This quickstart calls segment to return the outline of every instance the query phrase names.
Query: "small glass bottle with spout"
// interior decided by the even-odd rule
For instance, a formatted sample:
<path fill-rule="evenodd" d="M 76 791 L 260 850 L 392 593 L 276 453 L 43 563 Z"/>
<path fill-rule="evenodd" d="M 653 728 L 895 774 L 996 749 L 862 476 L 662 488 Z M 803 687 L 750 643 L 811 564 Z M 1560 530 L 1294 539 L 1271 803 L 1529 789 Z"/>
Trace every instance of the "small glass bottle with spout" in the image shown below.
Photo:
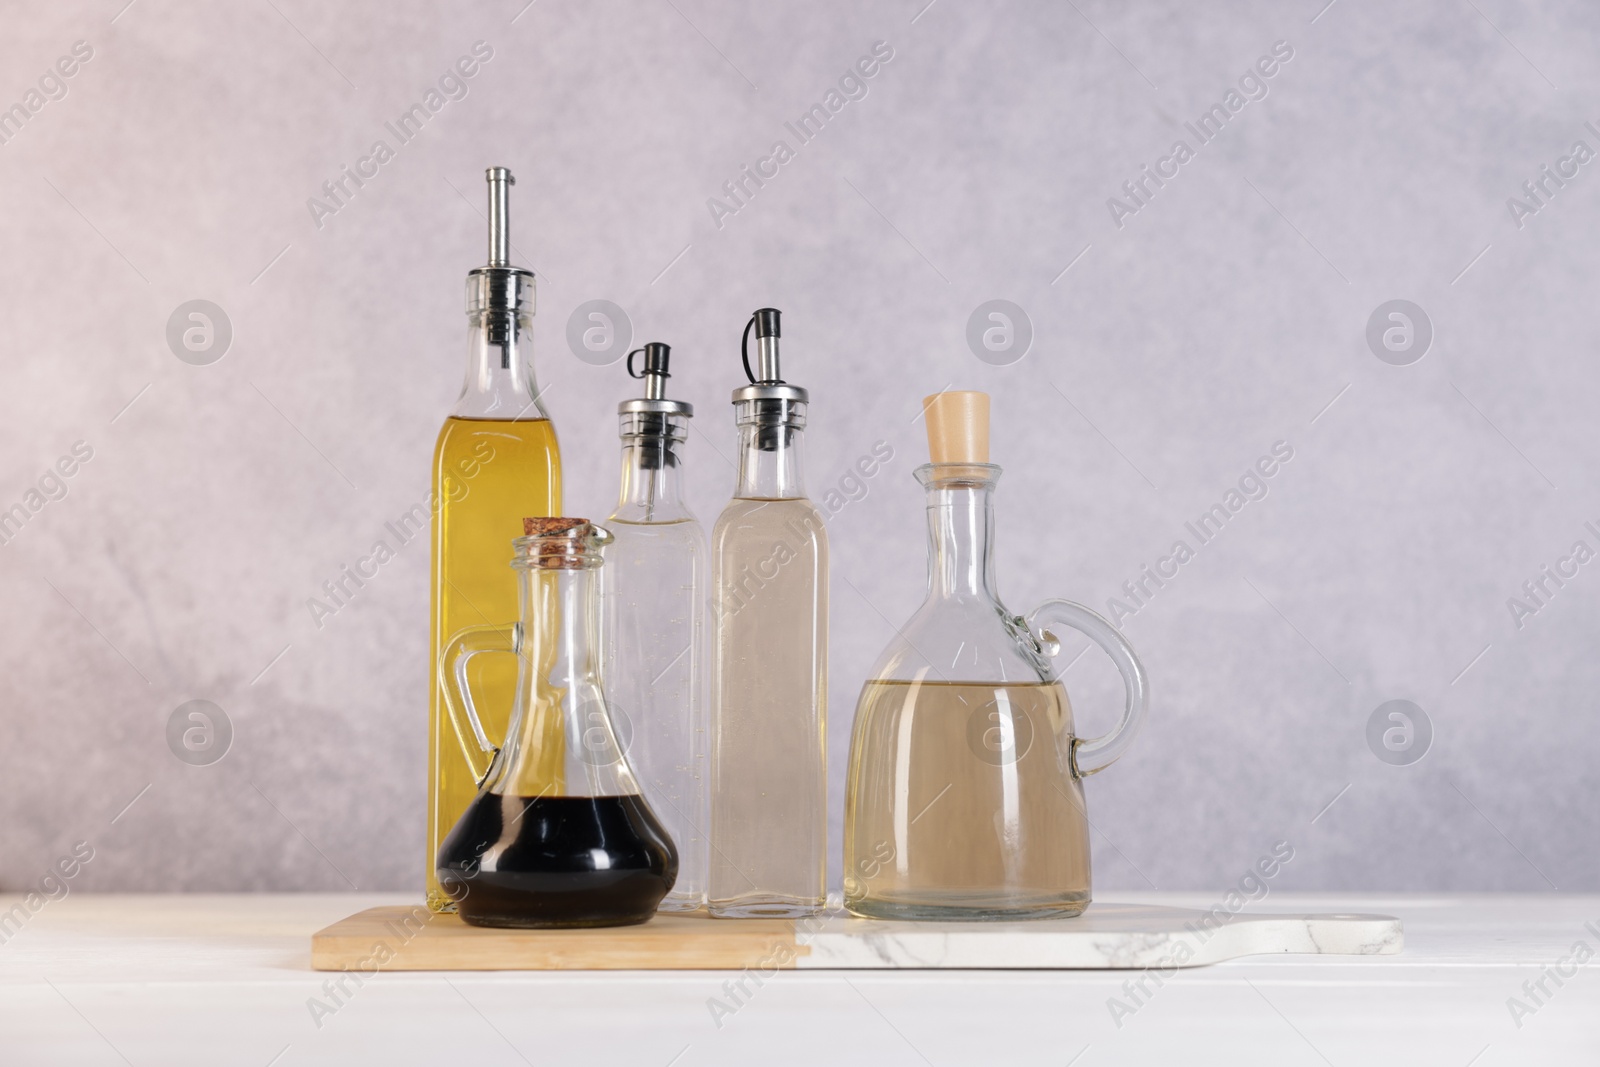
<path fill-rule="evenodd" d="M 618 408 L 623 451 L 620 499 L 607 524 L 614 540 L 604 551 L 605 684 L 614 719 L 646 798 L 678 847 L 679 871 L 675 886 L 659 906 L 661 911 L 694 911 L 704 906 L 707 871 L 706 708 L 703 693 L 703 640 L 707 546 L 702 526 L 683 501 L 683 451 L 693 410 L 689 403 L 665 397 L 671 351 L 666 344 L 650 343 L 628 355 L 628 374 L 644 380 L 644 397 L 623 401 Z M 634 356 L 643 355 L 641 370 L 634 371 Z"/>
<path fill-rule="evenodd" d="M 828 545 L 821 513 L 804 494 L 800 450 L 809 397 L 807 391 L 782 380 L 779 361 L 780 312 L 769 307 L 755 312 L 745 329 L 744 368 L 750 383 L 732 393 L 741 440 L 737 489 L 713 528 L 712 543 L 713 680 L 711 718 L 711 870 L 707 908 L 713 917 L 800 916 L 818 912 L 825 904 L 826 854 L 826 744 Z M 748 342 L 751 331 L 756 335 L 757 369 L 750 368 Z"/>
<path fill-rule="evenodd" d="M 602 686 L 598 576 L 609 533 L 581 518 L 527 518 L 511 564 L 520 575 L 520 621 L 513 625 L 477 625 L 452 634 L 438 666 L 439 679 L 460 753 L 477 778 L 478 792 L 441 845 L 436 858 L 438 884 L 468 924 L 498 927 L 579 927 L 647 922 L 674 881 L 678 861 L 674 846 L 642 794 L 612 724 Z M 517 679 L 514 701 L 496 717 L 509 723 L 500 741 L 487 729 L 466 679 L 474 656 L 488 652 L 513 653 Z"/>
<path fill-rule="evenodd" d="M 989 397 L 981 392 L 945 392 L 924 401 L 932 462 L 915 471 L 927 494 L 929 586 L 926 600 L 884 651 L 862 691 L 854 723 L 846 794 L 844 899 L 851 913 L 877 919 L 981 921 L 1076 916 L 1091 902 L 1090 852 L 1082 779 L 1115 761 L 1131 742 L 1148 704 L 1145 673 L 1132 649 L 1111 624 L 1087 607 L 1064 600 L 1047 600 L 1026 617 L 1015 616 L 1000 602 L 994 578 L 992 496 L 1002 470 L 988 461 Z M 1077 737 L 1057 658 L 1063 627 L 1080 630 L 1105 652 L 1120 671 L 1127 694 L 1120 723 L 1109 735 L 1091 740 Z"/>

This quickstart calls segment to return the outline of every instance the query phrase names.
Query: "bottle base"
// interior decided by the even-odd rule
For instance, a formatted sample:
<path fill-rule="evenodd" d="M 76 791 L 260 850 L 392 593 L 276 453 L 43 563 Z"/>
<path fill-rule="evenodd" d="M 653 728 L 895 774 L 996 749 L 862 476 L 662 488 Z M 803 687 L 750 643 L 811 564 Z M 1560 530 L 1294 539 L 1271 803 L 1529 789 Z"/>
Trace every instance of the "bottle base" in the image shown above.
<path fill-rule="evenodd" d="M 463 921 L 472 926 L 502 929 L 580 929 L 642 925 L 655 916 L 653 912 L 648 914 L 619 918 L 613 917 L 573 920 L 543 920 L 531 918 L 525 915 L 462 914 Z"/>
<path fill-rule="evenodd" d="M 1035 898 L 1009 901 L 992 899 L 958 901 L 959 897 L 943 903 L 924 900 L 887 900 L 879 898 L 846 898 L 845 907 L 854 916 L 866 919 L 929 922 L 1000 922 L 1071 918 L 1082 914 L 1091 901 L 1088 892 L 1041 899 Z"/>
<path fill-rule="evenodd" d="M 821 898 L 809 899 L 771 895 L 750 895 L 726 901 L 709 901 L 706 908 L 712 918 L 800 918 L 821 914 L 826 902 Z"/>
<path fill-rule="evenodd" d="M 689 895 L 677 897 L 670 893 L 658 906 L 657 910 L 664 913 L 687 914 L 699 912 L 705 909 L 706 901 L 703 895 Z"/>

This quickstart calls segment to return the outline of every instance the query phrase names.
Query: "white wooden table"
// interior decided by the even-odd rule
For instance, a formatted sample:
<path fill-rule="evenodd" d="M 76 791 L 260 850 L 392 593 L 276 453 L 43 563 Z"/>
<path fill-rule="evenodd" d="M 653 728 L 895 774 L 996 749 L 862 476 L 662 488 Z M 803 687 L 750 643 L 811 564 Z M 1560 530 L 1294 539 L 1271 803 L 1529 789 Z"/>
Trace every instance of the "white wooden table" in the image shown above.
<path fill-rule="evenodd" d="M 409 900 L 394 894 L 153 896 L 72 894 L 0 930 L 0 1064 L 289 1067 L 301 1064 L 618 1064 L 685 1067 L 697 1064 L 1032 1064 L 1421 1065 L 1600 1064 L 1600 964 L 1576 964 L 1580 942 L 1600 958 L 1600 896 L 1484 895 L 1323 895 L 1275 893 L 1253 911 L 1389 913 L 1405 922 L 1405 952 L 1391 957 L 1257 957 L 1174 973 L 1161 983 L 1133 972 L 963 971 L 781 972 L 761 983 L 731 972 L 480 972 L 380 974 L 363 982 L 309 970 L 309 934 L 361 908 Z M 1215 903 L 1205 894 L 1115 893 L 1116 900 L 1203 908 Z M 22 899 L 0 895 L 0 916 Z M 1531 1009 L 1513 1018 L 1510 997 Z"/>

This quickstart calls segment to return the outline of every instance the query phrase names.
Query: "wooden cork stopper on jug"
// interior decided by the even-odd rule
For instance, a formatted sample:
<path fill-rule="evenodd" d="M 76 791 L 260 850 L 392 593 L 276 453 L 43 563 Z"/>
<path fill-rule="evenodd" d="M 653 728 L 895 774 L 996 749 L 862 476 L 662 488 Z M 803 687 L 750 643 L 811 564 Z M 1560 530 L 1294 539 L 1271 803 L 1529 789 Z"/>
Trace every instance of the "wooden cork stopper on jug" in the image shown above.
<path fill-rule="evenodd" d="M 947 391 L 923 398 L 923 403 L 929 446 L 930 461 L 935 464 L 988 464 L 989 457 L 990 396 L 986 393 L 974 391 Z"/>
<path fill-rule="evenodd" d="M 600 557 L 596 550 L 599 546 L 610 542 L 610 534 L 583 518 L 561 517 L 526 517 L 522 520 L 526 540 L 516 542 L 519 554 L 513 565 L 526 569 L 545 570 L 586 570 L 599 565 Z"/>
<path fill-rule="evenodd" d="M 588 519 L 561 517 L 524 517 L 523 521 L 524 535 L 531 537 L 546 537 L 569 532 L 588 524 Z"/>

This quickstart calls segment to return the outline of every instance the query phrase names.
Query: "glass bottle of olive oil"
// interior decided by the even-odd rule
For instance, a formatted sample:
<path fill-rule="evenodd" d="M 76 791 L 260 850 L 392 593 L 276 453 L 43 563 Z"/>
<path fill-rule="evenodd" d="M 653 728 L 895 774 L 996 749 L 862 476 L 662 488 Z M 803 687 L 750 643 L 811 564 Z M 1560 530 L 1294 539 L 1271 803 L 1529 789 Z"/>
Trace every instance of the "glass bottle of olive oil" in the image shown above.
<path fill-rule="evenodd" d="M 489 188 L 490 262 L 468 274 L 469 352 L 464 391 L 438 436 L 433 467 L 432 506 L 429 781 L 426 871 L 428 906 L 436 911 L 454 910 L 453 902 L 441 891 L 435 875 L 439 846 L 478 792 L 478 779 L 452 732 L 439 674 L 442 641 L 468 627 L 504 626 L 510 652 L 510 625 L 518 617 L 517 580 L 511 565 L 513 540 L 523 535 L 523 517 L 561 514 L 560 458 L 555 432 L 539 399 L 532 363 L 531 326 L 535 296 L 534 273 L 510 265 L 508 192 L 515 179 L 506 168 L 490 168 L 486 175 Z M 467 680 L 489 735 L 503 737 L 514 701 L 517 657 L 507 655 L 471 657 Z"/>

